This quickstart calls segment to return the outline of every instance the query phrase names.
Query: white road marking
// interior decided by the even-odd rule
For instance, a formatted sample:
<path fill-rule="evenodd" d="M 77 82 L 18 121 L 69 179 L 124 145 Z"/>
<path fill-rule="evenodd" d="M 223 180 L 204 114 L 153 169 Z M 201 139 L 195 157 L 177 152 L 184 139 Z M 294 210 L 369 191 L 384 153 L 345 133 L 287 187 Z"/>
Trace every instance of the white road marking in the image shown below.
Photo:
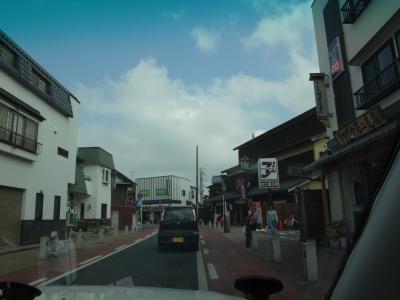
<path fill-rule="evenodd" d="M 203 239 L 203 237 L 204 236 L 200 235 L 200 238 Z"/>
<path fill-rule="evenodd" d="M 210 263 L 208 263 L 207 266 L 209 274 L 210 279 L 219 279 L 219 277 L 216 271 L 214 264 Z"/>
<path fill-rule="evenodd" d="M 134 283 L 131 277 L 129 276 L 124 278 L 123 278 L 115 282 L 115 285 L 118 286 L 130 287 L 134 286 Z"/>
<path fill-rule="evenodd" d="M 84 261 L 80 262 L 79 265 L 83 265 L 92 261 L 96 260 L 101 257 L 102 257 L 102 255 L 98 255 L 98 256 L 93 257 Z"/>
<path fill-rule="evenodd" d="M 40 278 L 30 283 L 28 284 L 32 286 L 33 286 L 41 283 L 47 280 L 47 278 Z"/>
<path fill-rule="evenodd" d="M 116 250 L 110 253 L 103 256 L 96 260 L 92 260 L 91 262 L 87 263 L 76 268 L 59 275 L 48 280 L 39 285 L 44 286 L 56 281 L 64 277 L 76 272 L 89 266 L 96 263 L 117 253 L 125 250 L 128 248 L 133 246 L 147 239 L 148 238 L 144 238 L 142 239 L 136 240 L 136 241 L 126 247 L 122 249 Z M 154 234 L 150 235 L 154 237 Z"/>
<path fill-rule="evenodd" d="M 118 247 L 114 249 L 117 250 L 118 250 L 123 248 L 127 246 L 127 244 L 125 244 Z"/>
<path fill-rule="evenodd" d="M 204 240 L 200 240 L 201 244 L 204 245 L 205 245 L 205 241 Z"/>
<path fill-rule="evenodd" d="M 200 250 L 196 252 L 197 263 L 198 281 L 198 286 L 199 290 L 208 290 L 207 278 L 204 263 L 203 258 Z"/>
<path fill-rule="evenodd" d="M 205 255 L 209 255 L 209 250 L 207 248 L 203 248 L 203 254 Z"/>

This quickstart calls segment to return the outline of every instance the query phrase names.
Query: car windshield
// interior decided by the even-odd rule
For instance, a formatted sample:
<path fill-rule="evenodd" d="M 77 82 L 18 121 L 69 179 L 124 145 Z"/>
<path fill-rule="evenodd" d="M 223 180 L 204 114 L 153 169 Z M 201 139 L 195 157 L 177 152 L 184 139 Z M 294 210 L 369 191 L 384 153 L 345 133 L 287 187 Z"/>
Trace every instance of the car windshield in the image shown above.
<path fill-rule="evenodd" d="M 324 299 L 333 295 L 349 257 L 355 260 L 351 255 L 367 226 L 395 225 L 393 218 L 382 224 L 367 223 L 383 182 L 390 168 L 400 135 L 400 1 L 334 0 L 57 0 L 1 1 L 0 24 L 0 295 L 6 294 L 7 282 L 20 283 L 40 288 L 43 299 L 69 299 L 68 293 L 94 293 L 93 298 L 122 297 L 170 297 L 217 299 L 266 299 L 270 292 L 273 299 Z M 381 247 L 395 249 L 398 244 L 384 240 Z M 381 269 L 399 267 L 394 263 Z"/>

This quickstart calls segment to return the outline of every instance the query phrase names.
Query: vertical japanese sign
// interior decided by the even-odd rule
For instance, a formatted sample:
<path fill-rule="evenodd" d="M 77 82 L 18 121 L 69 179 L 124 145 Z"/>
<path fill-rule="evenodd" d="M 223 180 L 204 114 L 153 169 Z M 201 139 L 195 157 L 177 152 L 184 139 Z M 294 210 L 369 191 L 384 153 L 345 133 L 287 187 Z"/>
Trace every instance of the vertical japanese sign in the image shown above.
<path fill-rule="evenodd" d="M 326 127 L 330 127 L 329 117 L 330 115 L 328 107 L 328 103 L 327 96 L 325 81 L 325 74 L 323 73 L 310 73 L 310 81 L 313 81 L 314 87 L 316 106 L 317 117 L 319 121 L 323 123 Z"/>
<path fill-rule="evenodd" d="M 335 80 L 344 70 L 341 48 L 339 37 L 336 37 L 331 44 L 328 49 L 328 54 L 329 58 L 330 68 L 332 79 L 333 80 Z"/>
<path fill-rule="evenodd" d="M 274 188 L 278 188 L 280 187 L 279 183 L 279 179 L 278 162 L 276 158 L 262 158 L 258 160 L 258 174 L 259 188 L 262 189 Z"/>

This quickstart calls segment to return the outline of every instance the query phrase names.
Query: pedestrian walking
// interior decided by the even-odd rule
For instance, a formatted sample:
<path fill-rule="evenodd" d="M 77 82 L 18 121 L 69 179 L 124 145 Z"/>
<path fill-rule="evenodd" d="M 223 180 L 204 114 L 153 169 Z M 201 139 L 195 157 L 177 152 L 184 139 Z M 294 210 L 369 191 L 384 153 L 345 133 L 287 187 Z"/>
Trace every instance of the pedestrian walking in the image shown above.
<path fill-rule="evenodd" d="M 272 205 L 271 205 L 268 211 L 267 212 L 267 222 L 269 229 L 270 227 L 271 233 L 271 234 L 275 234 L 276 228 L 278 221 L 278 216 L 276 211 Z"/>
<path fill-rule="evenodd" d="M 249 248 L 251 244 L 252 236 L 252 231 L 255 231 L 257 227 L 257 210 L 254 206 L 253 203 L 250 202 L 248 205 L 249 209 L 248 210 L 248 215 L 246 221 L 246 247 Z"/>

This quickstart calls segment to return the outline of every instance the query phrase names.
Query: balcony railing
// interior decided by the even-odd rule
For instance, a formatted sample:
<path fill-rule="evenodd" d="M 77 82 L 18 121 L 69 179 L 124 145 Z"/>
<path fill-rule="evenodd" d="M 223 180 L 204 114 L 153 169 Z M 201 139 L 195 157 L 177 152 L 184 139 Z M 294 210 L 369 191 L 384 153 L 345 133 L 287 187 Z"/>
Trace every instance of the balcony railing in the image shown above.
<path fill-rule="evenodd" d="M 347 0 L 341 9 L 343 16 L 343 23 L 346 24 L 350 24 L 354 23 L 356 19 L 360 16 L 363 10 L 364 10 L 371 0 Z"/>
<path fill-rule="evenodd" d="M 371 80 L 354 93 L 356 99 L 357 109 L 365 109 L 369 107 L 388 95 L 400 87 L 400 59 L 396 59 L 395 61 L 379 73 Z"/>
<path fill-rule="evenodd" d="M 15 132 L 5 128 L 1 127 L 0 128 L 0 142 L 2 142 L 13 146 L 20 149 L 36 154 L 40 154 L 41 148 L 41 144 L 36 141 L 36 140 L 28 138 Z"/>

